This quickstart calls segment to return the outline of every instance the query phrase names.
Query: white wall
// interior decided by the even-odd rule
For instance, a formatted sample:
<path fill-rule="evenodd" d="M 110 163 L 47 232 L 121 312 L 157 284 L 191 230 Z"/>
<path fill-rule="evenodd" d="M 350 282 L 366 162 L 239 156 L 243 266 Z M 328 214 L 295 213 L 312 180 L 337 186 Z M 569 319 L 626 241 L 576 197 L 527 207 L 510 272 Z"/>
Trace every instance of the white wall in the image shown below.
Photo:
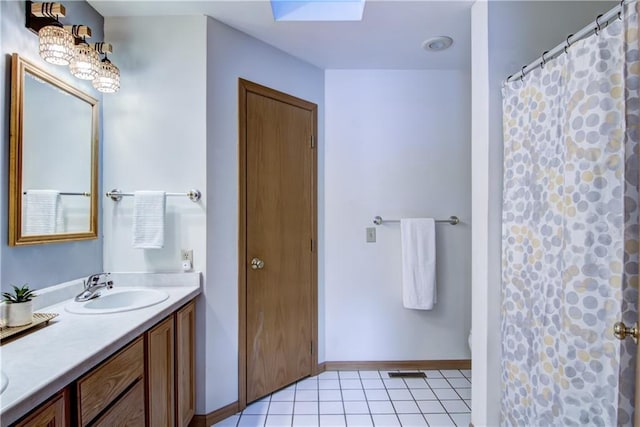
<path fill-rule="evenodd" d="M 325 188 L 326 193 L 325 236 L 326 360 L 334 361 L 466 359 L 470 357 L 467 341 L 470 324 L 470 255 L 470 206 L 470 76 L 464 72 L 452 70 L 427 71 L 329 70 L 325 74 L 326 96 Z M 373 227 L 372 220 L 377 214 L 385 218 L 418 217 L 447 218 L 452 215 L 458 215 L 463 223 L 456 226 L 437 224 L 437 279 L 438 301 L 433 311 L 406 310 L 402 305 L 400 224 L 387 224 L 377 227 L 377 243 L 365 243 L 365 227 Z"/>
<path fill-rule="evenodd" d="M 113 62 L 120 67 L 122 86 L 118 94 L 105 100 L 104 192 L 116 188 L 130 192 L 137 190 L 164 190 L 168 192 L 186 192 L 190 189 L 198 189 L 206 196 L 206 77 L 206 20 L 202 17 L 137 17 L 133 18 L 110 18 L 106 20 L 105 30 L 114 46 Z M 164 248 L 157 250 L 133 249 L 131 242 L 133 198 L 126 197 L 118 203 L 106 198 L 104 204 L 105 240 L 105 269 L 117 271 L 180 271 L 180 248 L 193 249 L 195 270 L 204 270 L 206 258 L 206 197 L 195 204 L 186 197 L 167 197 L 167 211 Z M 166 37 L 166 30 L 172 27 L 172 37 Z"/>
<path fill-rule="evenodd" d="M 105 29 L 108 39 L 114 46 L 113 61 L 121 70 L 121 88 L 117 95 L 105 99 L 104 148 L 104 182 L 102 194 L 116 187 L 127 192 L 139 190 L 162 190 L 170 192 L 185 192 L 191 188 L 201 190 L 203 197 L 197 204 L 185 197 L 167 197 L 165 244 L 163 249 L 145 250 L 132 248 L 131 239 L 133 197 L 127 197 L 118 203 L 106 198 L 103 209 L 105 234 L 104 264 L 107 271 L 137 271 L 156 272 L 181 270 L 180 249 L 193 249 L 195 270 L 202 271 L 206 282 L 206 208 L 207 204 L 206 155 L 207 148 L 206 129 L 206 18 L 190 16 L 106 18 Z M 198 413 L 203 413 L 206 364 L 209 360 L 203 351 L 206 334 L 211 331 L 204 323 L 205 302 L 201 297 L 197 303 L 197 383 Z"/>
<path fill-rule="evenodd" d="M 499 410 L 501 368 L 500 370 L 501 236 L 502 175 L 502 117 L 501 84 L 506 77 L 565 40 L 568 34 L 576 32 L 615 5 L 615 1 L 479 1 L 472 8 L 473 65 L 472 70 L 473 104 L 473 207 L 474 223 L 472 239 L 473 255 L 473 328 L 474 332 L 473 359 L 472 422 L 476 427 L 499 425 Z"/>
<path fill-rule="evenodd" d="M 9 129 L 11 88 L 11 54 L 16 53 L 50 73 L 102 102 L 103 96 L 92 87 L 91 83 L 74 78 L 69 72 L 68 68 L 49 64 L 40 58 L 38 48 L 38 36 L 25 27 L 25 1 L 0 1 L 0 72 L 3 77 L 0 87 L 0 97 L 2 104 L 0 119 L 0 134 L 4 136 L 0 154 L 0 232 L 0 286 L 3 291 L 8 289 L 12 284 L 28 283 L 34 290 L 91 274 L 103 270 L 102 216 L 98 222 L 98 239 L 88 241 L 12 247 L 8 247 L 8 209 Z M 103 40 L 103 17 L 84 1 L 66 3 L 67 16 L 60 20 L 64 23 L 82 23 L 92 28 L 94 40 Z M 99 209 L 104 201 L 99 197 Z M 100 105 L 100 120 L 102 123 L 102 109 Z M 100 142 L 102 145 L 102 135 L 100 131 Z"/>
<path fill-rule="evenodd" d="M 207 185 L 209 205 L 207 216 L 207 246 L 206 321 L 207 325 L 206 352 L 209 364 L 206 372 L 207 394 L 205 409 L 209 412 L 236 401 L 237 397 L 238 347 L 238 166 L 238 78 L 240 77 L 307 100 L 318 105 L 318 207 L 319 237 L 323 234 L 324 191 L 323 186 L 324 156 L 324 76 L 323 71 L 213 19 L 207 19 Z M 323 326 L 323 274 L 319 272 L 320 347 L 319 352 L 320 361 L 324 360 Z M 320 239 L 318 248 L 320 272 L 323 264 L 324 242 Z"/>

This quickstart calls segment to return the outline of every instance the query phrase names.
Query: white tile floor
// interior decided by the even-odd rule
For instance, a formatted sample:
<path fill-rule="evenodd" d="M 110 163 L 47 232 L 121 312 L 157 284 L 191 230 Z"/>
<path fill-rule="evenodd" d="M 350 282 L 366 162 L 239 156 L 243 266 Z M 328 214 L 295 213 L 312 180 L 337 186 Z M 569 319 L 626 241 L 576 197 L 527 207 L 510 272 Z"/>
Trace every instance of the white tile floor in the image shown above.
<path fill-rule="evenodd" d="M 318 427 L 363 426 L 400 426 L 409 427 L 428 426 L 432 427 L 449 426 L 468 427 L 470 422 L 471 392 L 471 370 L 425 370 L 426 378 L 389 378 L 388 371 L 327 371 L 316 377 L 304 379 L 248 406 L 244 411 L 220 422 L 214 427 L 281 427 L 314 426 Z"/>

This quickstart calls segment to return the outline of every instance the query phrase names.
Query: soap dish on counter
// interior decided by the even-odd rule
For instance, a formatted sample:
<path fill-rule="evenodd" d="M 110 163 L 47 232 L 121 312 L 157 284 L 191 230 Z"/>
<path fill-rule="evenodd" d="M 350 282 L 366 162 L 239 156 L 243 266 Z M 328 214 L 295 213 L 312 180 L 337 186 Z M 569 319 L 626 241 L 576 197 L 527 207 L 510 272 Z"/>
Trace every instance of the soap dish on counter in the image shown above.
<path fill-rule="evenodd" d="M 13 336 L 30 330 L 36 327 L 47 323 L 54 318 L 59 315 L 56 313 L 33 313 L 33 320 L 31 324 L 15 327 L 10 327 L 6 326 L 5 322 L 0 321 L 0 341 L 6 340 L 8 338 Z"/>

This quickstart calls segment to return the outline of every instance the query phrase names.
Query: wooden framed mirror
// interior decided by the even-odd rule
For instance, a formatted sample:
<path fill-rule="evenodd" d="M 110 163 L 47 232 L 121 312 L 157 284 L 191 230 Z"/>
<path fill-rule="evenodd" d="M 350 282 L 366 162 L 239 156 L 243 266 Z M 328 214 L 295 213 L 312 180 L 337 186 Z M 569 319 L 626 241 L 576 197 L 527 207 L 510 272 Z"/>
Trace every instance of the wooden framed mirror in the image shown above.
<path fill-rule="evenodd" d="M 9 172 L 9 227 L 8 234 L 10 246 L 27 245 L 97 239 L 98 175 L 98 131 L 99 127 L 98 100 L 32 64 L 17 54 L 12 54 L 12 61 Z"/>

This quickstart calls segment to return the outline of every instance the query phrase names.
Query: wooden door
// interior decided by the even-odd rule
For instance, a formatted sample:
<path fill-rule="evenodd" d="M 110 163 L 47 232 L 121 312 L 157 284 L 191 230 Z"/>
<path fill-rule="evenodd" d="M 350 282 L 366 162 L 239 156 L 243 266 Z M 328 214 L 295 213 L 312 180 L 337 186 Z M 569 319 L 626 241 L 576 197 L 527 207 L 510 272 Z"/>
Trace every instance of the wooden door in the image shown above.
<path fill-rule="evenodd" d="M 240 405 L 244 405 L 315 372 L 317 365 L 315 342 L 317 338 L 317 321 L 316 200 L 316 156 L 314 146 L 316 127 L 316 105 L 246 81 L 240 80 L 240 178 L 241 188 L 240 253 L 240 270 L 241 342 L 241 371 L 244 363 L 245 372 L 240 373 Z M 245 375 L 246 399 L 243 395 L 243 374 Z"/>
<path fill-rule="evenodd" d="M 175 398 L 174 367 L 174 318 L 171 316 L 147 332 L 147 360 L 148 414 L 149 426 L 156 427 L 173 427 L 175 423 L 174 402 Z"/>
<path fill-rule="evenodd" d="M 176 419 L 178 427 L 187 427 L 191 421 L 195 413 L 195 302 L 192 301 L 176 313 L 175 361 L 176 365 Z"/>

